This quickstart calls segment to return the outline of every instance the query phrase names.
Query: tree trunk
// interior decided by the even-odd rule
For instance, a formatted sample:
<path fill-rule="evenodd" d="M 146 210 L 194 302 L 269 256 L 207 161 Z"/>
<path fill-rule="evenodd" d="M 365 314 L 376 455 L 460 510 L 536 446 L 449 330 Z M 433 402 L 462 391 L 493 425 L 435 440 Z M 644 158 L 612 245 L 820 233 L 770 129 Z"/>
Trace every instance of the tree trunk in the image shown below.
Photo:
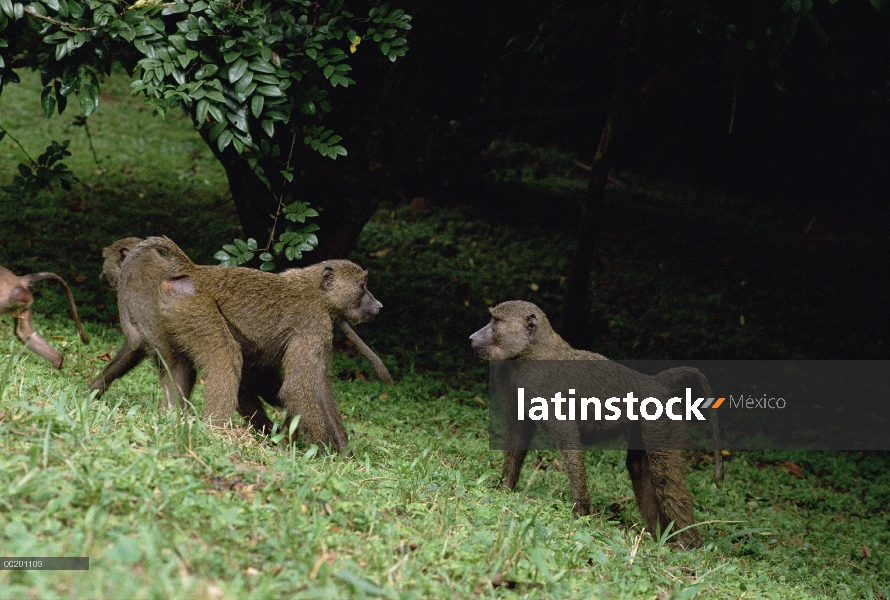
<path fill-rule="evenodd" d="M 640 0 L 629 0 L 615 34 L 616 60 L 616 76 L 614 93 L 591 168 L 586 194 L 582 197 L 577 236 L 567 281 L 567 290 L 563 305 L 562 330 L 567 341 L 573 346 L 582 347 L 588 345 L 590 328 L 589 309 L 589 290 L 595 252 L 599 244 L 602 226 L 605 186 L 611 166 L 615 141 L 620 133 L 629 104 L 627 64 L 629 49 L 629 30 L 638 15 Z"/>
<path fill-rule="evenodd" d="M 605 187 L 611 165 L 611 156 L 617 129 L 620 125 L 619 108 L 618 104 L 625 102 L 617 90 L 607 117 L 591 169 L 586 194 L 582 197 L 577 236 L 567 281 L 567 290 L 564 302 L 562 330 L 567 341 L 574 346 L 585 346 L 589 340 L 589 289 L 595 251 L 600 241 L 602 225 Z"/>
<path fill-rule="evenodd" d="M 235 209 L 245 238 L 254 238 L 262 248 L 267 242 L 273 222 L 270 216 L 276 213 L 278 202 L 273 193 L 256 175 L 242 156 L 238 154 L 231 143 L 224 151 L 219 151 L 217 143 L 209 140 L 209 129 L 205 127 L 199 130 L 202 138 L 225 169 Z"/>
<path fill-rule="evenodd" d="M 285 205 L 300 199 L 308 201 L 312 207 L 321 209 L 320 217 L 309 221 L 319 225 L 319 247 L 305 254 L 300 264 L 308 264 L 334 258 L 344 258 L 354 249 L 362 229 L 377 209 L 383 197 L 384 182 L 378 177 L 360 178 L 350 183 L 343 172 L 330 159 L 315 155 L 313 151 L 298 146 L 295 164 L 303 164 L 305 168 L 295 171 L 293 181 L 285 186 Z M 231 145 L 221 152 L 215 142 L 209 141 L 207 129 L 201 129 L 201 135 L 225 170 L 236 211 L 245 238 L 254 238 L 262 249 L 268 241 L 279 201 L 278 195 L 269 189 Z M 278 172 L 282 166 L 266 160 L 265 171 L 275 190 L 285 184 Z M 276 267 L 283 268 L 296 266 L 282 258 L 276 257 Z M 281 234 L 288 222 L 280 217 L 276 226 L 276 236 Z"/>

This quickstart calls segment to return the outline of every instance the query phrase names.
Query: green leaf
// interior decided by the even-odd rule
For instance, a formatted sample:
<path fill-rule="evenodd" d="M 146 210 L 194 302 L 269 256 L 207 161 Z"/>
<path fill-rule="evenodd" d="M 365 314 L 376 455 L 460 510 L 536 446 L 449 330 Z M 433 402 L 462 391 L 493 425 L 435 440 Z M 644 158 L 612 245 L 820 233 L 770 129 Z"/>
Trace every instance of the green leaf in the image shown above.
<path fill-rule="evenodd" d="M 233 140 L 234 134 L 231 130 L 227 129 L 221 132 L 217 141 L 218 147 L 220 151 L 224 150 L 227 145 Z"/>
<path fill-rule="evenodd" d="M 253 72 L 248 70 L 244 75 L 239 78 L 237 82 L 234 86 L 235 92 L 238 94 L 248 94 L 247 89 L 253 80 L 254 76 Z"/>
<path fill-rule="evenodd" d="M 171 35 L 168 39 L 172 46 L 178 51 L 184 53 L 187 51 L 187 46 L 186 41 L 184 37 L 180 35 Z"/>
<path fill-rule="evenodd" d="M 239 58 L 236 62 L 229 67 L 229 79 L 230 83 L 234 84 L 236 82 L 244 75 L 248 68 L 248 62 L 242 58 Z"/>
<path fill-rule="evenodd" d="M 216 65 L 211 63 L 204 65 L 195 72 L 195 79 L 199 80 L 204 79 L 210 77 L 215 74 L 219 71 L 219 67 Z"/>
<path fill-rule="evenodd" d="M 276 71 L 275 67 L 267 60 L 257 59 L 249 65 L 251 70 L 264 73 L 274 74 Z"/>
<path fill-rule="evenodd" d="M 263 129 L 267 136 L 271 138 L 274 137 L 274 124 L 271 119 L 267 119 L 262 121 L 261 125 Z"/>
<path fill-rule="evenodd" d="M 265 252 L 260 254 L 259 259 L 262 261 L 266 262 L 273 261 L 274 259 L 273 255 L 267 252 Z"/>
<path fill-rule="evenodd" d="M 52 86 L 46 85 L 42 91 L 40 100 L 43 111 L 46 118 L 51 118 L 56 107 L 56 100 L 55 95 L 53 92 Z"/>
<path fill-rule="evenodd" d="M 198 101 L 196 111 L 196 124 L 200 127 L 205 123 L 207 119 L 207 115 L 209 108 L 210 104 L 207 99 L 202 99 Z"/>
<path fill-rule="evenodd" d="M 270 260 L 269 261 L 263 262 L 260 266 L 260 270 L 265 271 L 270 271 L 274 270 L 275 265 L 273 264 L 275 263 Z"/>
<path fill-rule="evenodd" d="M 326 79 L 330 79 L 331 75 L 335 72 L 335 68 L 334 65 L 329 64 L 324 68 L 323 73 Z"/>
<path fill-rule="evenodd" d="M 259 118 L 262 112 L 263 107 L 264 103 L 264 96 L 260 94 L 257 94 L 252 97 L 251 102 L 251 112 L 255 118 Z"/>
<path fill-rule="evenodd" d="M 226 123 L 223 121 L 219 121 L 211 128 L 210 133 L 210 140 L 212 141 L 217 140 L 220 134 L 224 131 L 226 127 Z"/>
<path fill-rule="evenodd" d="M 231 257 L 226 251 L 222 250 L 221 250 L 214 254 L 214 259 L 224 262 L 228 261 Z"/>
<path fill-rule="evenodd" d="M 279 97 L 284 96 L 283 92 L 281 91 L 279 87 L 271 85 L 265 85 L 257 88 L 256 92 L 265 96 L 274 97 Z"/>
<path fill-rule="evenodd" d="M 47 7 L 56 12 L 59 12 L 60 8 L 60 6 L 58 0 L 42 0 L 42 1 Z"/>
<path fill-rule="evenodd" d="M 77 95 L 84 115 L 88 116 L 94 112 L 98 105 L 98 91 L 96 87 L 89 83 L 83 83 Z"/>
<path fill-rule="evenodd" d="M 11 18 L 14 17 L 14 12 L 13 5 L 11 0 L 0 0 L 0 7 L 7 16 Z"/>

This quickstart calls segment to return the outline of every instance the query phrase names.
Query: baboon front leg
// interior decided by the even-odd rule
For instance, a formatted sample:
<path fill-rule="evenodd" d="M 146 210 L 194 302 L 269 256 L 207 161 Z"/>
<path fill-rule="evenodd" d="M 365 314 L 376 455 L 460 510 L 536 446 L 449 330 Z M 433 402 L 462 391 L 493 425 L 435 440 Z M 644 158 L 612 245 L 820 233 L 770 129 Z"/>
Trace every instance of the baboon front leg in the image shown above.
<path fill-rule="evenodd" d="M 508 428 L 505 444 L 504 461 L 500 486 L 512 491 L 516 485 L 535 430 L 534 422 L 522 422 L 514 421 L 507 424 Z"/>
<path fill-rule="evenodd" d="M 345 448 L 348 443 L 348 436 L 343 424 L 341 414 L 334 398 L 330 383 L 329 378 L 326 374 L 322 385 L 317 394 L 317 401 L 324 414 L 326 423 L 333 442 L 333 446 L 336 451 L 340 452 Z"/>
<path fill-rule="evenodd" d="M 100 397 L 105 393 L 108 386 L 114 381 L 127 373 L 140 363 L 145 356 L 145 352 L 141 347 L 133 348 L 126 341 L 103 370 L 101 374 L 94 379 L 89 388 L 89 391 L 97 391 L 96 399 Z"/>
<path fill-rule="evenodd" d="M 288 344 L 283 361 L 284 373 L 279 399 L 287 412 L 286 424 L 296 415 L 300 415 L 299 430 L 306 444 L 315 444 L 321 447 L 324 443 L 336 448 L 323 409 L 318 401 L 318 393 L 326 384 L 328 349 L 323 339 L 315 337 L 293 337 Z"/>
<path fill-rule="evenodd" d="M 573 505 L 573 515 L 578 516 L 586 516 L 590 514 L 590 500 L 586 480 L 586 469 L 584 455 L 580 445 L 577 429 L 573 428 L 572 434 L 568 436 L 556 435 L 557 447 L 561 453 L 564 468 L 569 481 Z"/>

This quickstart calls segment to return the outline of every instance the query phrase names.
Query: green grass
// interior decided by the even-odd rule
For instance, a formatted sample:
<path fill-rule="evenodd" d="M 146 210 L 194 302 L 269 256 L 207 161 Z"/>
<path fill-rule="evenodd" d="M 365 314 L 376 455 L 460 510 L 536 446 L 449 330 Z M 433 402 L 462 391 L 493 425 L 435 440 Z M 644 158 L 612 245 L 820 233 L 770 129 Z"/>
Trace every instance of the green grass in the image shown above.
<path fill-rule="evenodd" d="M 365 229 L 353 259 L 371 269 L 370 287 L 385 306 L 379 319 L 358 331 L 383 356 L 398 382 L 389 388 L 374 380 L 369 368 L 342 339 L 336 343 L 334 391 L 351 437 L 352 457 L 323 457 L 301 445 L 285 448 L 254 434 L 238 419 L 231 429 L 212 429 L 192 415 L 160 412 L 157 374 L 146 364 L 115 383 L 101 400 L 89 399 L 86 387 L 121 341 L 115 322 L 114 297 L 98 284 L 101 246 L 122 236 L 166 233 L 202 263 L 237 231 L 223 173 L 183 118 L 153 118 L 117 76 L 106 86 L 98 114 L 89 120 L 102 171 L 92 162 L 82 129 L 66 129 L 69 115 L 47 121 L 39 114 L 35 78 L 3 91 L 0 120 L 34 154 L 50 139 L 72 138 L 72 166 L 85 184 L 10 207 L 5 200 L 0 231 L 0 263 L 19 273 L 52 269 L 71 281 L 92 341 L 81 345 L 60 296 L 49 285 L 37 292 L 36 328 L 67 355 L 64 369 L 56 373 L 14 339 L 8 318 L 0 328 L 0 377 L 11 367 L 0 403 L 0 556 L 90 556 L 90 572 L 0 572 L 0 598 L 45 598 L 513 597 L 742 598 L 886 597 L 890 592 L 890 477 L 885 453 L 739 453 L 730 456 L 724 488 L 714 488 L 707 455 L 690 454 L 689 482 L 704 529 L 705 549 L 677 552 L 640 532 L 640 518 L 620 451 L 588 453 L 588 483 L 596 516 L 572 519 L 566 475 L 553 466 L 554 451 L 529 457 L 516 493 L 495 489 L 502 453 L 487 449 L 487 370 L 470 353 L 467 336 L 487 321 L 485 306 L 510 298 L 528 298 L 556 317 L 572 238 L 568 208 L 581 187 L 570 156 L 547 150 L 535 167 L 522 152 L 498 149 L 504 160 L 493 195 L 440 207 L 427 216 L 401 205 L 386 206 Z M 879 335 L 863 335 L 870 314 L 843 315 L 845 299 L 820 291 L 842 273 L 840 262 L 887 245 L 884 238 L 843 239 L 830 261 L 816 255 L 779 210 L 692 189 L 624 176 L 627 186 L 610 187 L 605 249 L 592 289 L 598 351 L 615 358 L 756 358 L 887 357 Z M 0 148 L 8 174 L 20 158 L 7 138 Z"/>

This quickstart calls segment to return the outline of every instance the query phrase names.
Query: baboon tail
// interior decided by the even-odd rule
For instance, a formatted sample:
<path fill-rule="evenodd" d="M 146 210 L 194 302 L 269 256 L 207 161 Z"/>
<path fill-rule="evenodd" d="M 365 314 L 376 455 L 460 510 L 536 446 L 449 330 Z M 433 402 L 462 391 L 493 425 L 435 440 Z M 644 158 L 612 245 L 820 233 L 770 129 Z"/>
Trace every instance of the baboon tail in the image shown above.
<path fill-rule="evenodd" d="M 26 276 L 32 282 L 50 279 L 61 283 L 65 290 L 71 307 L 73 319 L 81 339 L 83 343 L 89 343 L 89 336 L 85 331 L 80 320 L 73 295 L 66 281 L 55 273 L 47 272 L 37 273 Z"/>
<path fill-rule="evenodd" d="M 698 369 L 690 367 L 682 367 L 662 372 L 666 374 L 670 373 L 673 380 L 681 387 L 690 387 L 695 395 L 706 399 L 713 398 L 713 394 L 707 379 Z M 708 419 L 711 431 L 713 455 L 715 466 L 713 480 L 717 487 L 721 487 L 724 477 L 723 458 L 717 411 L 709 412 Z"/>
<path fill-rule="evenodd" d="M 168 262 L 170 266 L 170 270 L 167 276 L 172 278 L 189 274 L 194 265 L 190 258 L 169 238 L 165 236 L 156 236 L 147 238 L 134 247 L 128 254 L 123 263 L 128 263 L 136 258 L 142 253 L 149 250 L 154 250 L 160 253 Z"/>

